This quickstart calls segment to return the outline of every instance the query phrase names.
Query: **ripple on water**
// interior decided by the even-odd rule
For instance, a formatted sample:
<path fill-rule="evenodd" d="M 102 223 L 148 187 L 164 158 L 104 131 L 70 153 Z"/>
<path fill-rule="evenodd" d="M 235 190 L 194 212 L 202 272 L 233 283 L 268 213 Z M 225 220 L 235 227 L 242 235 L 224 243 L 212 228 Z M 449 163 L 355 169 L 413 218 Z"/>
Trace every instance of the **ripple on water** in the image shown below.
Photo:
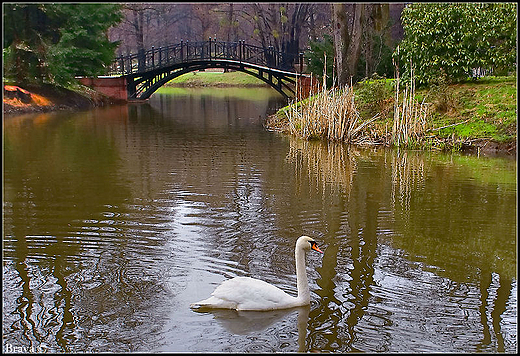
<path fill-rule="evenodd" d="M 405 260 L 389 248 L 383 248 L 374 277 L 374 283 L 371 287 L 370 299 L 374 302 L 369 304 L 356 329 L 358 336 L 354 345 L 359 350 L 379 350 L 391 352 L 458 352 L 467 349 L 469 343 L 473 343 L 478 340 L 480 317 L 477 309 L 479 304 L 479 292 L 472 286 L 457 284 L 423 269 L 420 265 Z M 407 270 L 402 270 L 404 264 L 408 264 Z"/>

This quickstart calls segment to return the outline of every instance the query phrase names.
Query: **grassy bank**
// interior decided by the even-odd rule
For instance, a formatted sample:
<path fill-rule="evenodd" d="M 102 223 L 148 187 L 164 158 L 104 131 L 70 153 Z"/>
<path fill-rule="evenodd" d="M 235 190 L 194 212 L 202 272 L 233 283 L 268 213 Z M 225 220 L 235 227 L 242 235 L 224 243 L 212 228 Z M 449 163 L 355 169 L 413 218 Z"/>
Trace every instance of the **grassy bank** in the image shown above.
<path fill-rule="evenodd" d="M 322 138 L 330 138 L 356 144 L 398 146 L 415 149 L 453 150 L 457 151 L 472 150 L 478 151 L 485 150 L 516 153 L 517 127 L 517 88 L 516 77 L 489 77 L 461 84 L 449 85 L 443 83 L 433 86 L 408 91 L 407 101 L 403 103 L 404 90 L 402 84 L 400 94 L 396 97 L 395 80 L 377 79 L 364 81 L 355 85 L 351 97 L 338 91 L 330 91 L 326 94 L 320 93 L 306 100 L 281 109 L 266 121 L 266 126 L 270 129 L 292 133 L 305 139 Z M 331 135 L 331 131 L 339 128 L 343 130 L 341 136 Z M 399 100 L 399 111 L 396 111 L 396 100 Z M 396 137 L 404 137 L 406 133 L 406 140 L 397 140 Z M 311 132 L 310 127 L 319 128 Z M 401 117 L 405 113 L 411 117 Z M 339 96 L 345 97 L 338 101 Z M 327 112 L 331 113 L 327 119 Z"/>
<path fill-rule="evenodd" d="M 182 75 L 167 83 L 165 86 L 176 87 L 200 87 L 213 86 L 220 87 L 241 86 L 250 87 L 267 86 L 267 84 L 261 80 L 251 75 L 241 72 L 226 72 L 211 70 L 205 70 L 207 71 L 193 72 Z"/>

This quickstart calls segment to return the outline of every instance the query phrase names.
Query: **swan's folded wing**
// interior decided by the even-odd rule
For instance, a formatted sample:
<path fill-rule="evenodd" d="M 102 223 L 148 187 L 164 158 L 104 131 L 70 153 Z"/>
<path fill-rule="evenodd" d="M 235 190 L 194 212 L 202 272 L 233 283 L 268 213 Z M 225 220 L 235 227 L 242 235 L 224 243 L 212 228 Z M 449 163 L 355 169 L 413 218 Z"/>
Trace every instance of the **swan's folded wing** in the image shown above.
<path fill-rule="evenodd" d="M 225 281 L 219 286 L 215 290 L 212 295 L 224 304 L 231 304 L 236 303 L 236 310 L 271 310 L 291 307 L 295 303 L 296 299 L 275 286 L 261 280 L 255 279 L 248 277 L 235 277 L 235 278 Z"/>

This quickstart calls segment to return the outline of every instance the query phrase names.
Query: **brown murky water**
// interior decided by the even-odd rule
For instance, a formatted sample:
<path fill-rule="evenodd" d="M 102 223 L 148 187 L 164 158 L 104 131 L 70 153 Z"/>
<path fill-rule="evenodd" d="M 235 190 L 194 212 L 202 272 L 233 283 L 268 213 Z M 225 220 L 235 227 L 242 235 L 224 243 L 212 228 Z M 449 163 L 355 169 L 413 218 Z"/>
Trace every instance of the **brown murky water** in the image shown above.
<path fill-rule="evenodd" d="M 293 352 L 297 351 L 426 352 L 515 352 L 517 348 L 517 213 L 516 160 L 508 159 L 387 150 L 359 149 L 331 143 L 307 142 L 263 130 L 262 119 L 282 104 L 275 93 L 258 89 L 221 90 L 154 94 L 149 104 L 123 106 L 78 113 L 55 113 L 4 118 L 3 279 L 3 351 L 91 352 Z M 324 254 L 308 254 L 307 264 L 312 300 L 310 307 L 274 312 L 227 312 L 197 313 L 189 309 L 190 303 L 207 297 L 220 282 L 234 276 L 254 276 L 276 285 L 291 294 L 297 294 L 293 251 L 295 241 L 302 233 L 316 237 Z"/>

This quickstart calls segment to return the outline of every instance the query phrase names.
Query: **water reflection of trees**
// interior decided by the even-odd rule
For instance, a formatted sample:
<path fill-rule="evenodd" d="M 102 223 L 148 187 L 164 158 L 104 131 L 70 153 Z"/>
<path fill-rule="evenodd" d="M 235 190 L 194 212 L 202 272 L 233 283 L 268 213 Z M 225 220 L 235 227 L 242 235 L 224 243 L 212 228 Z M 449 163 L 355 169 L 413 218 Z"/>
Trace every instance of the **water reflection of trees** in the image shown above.
<path fill-rule="evenodd" d="M 409 260 L 419 263 L 427 271 L 432 270 L 457 284 L 475 284 L 480 286 L 480 319 L 484 334 L 477 350 L 488 351 L 494 341 L 497 351 L 505 351 L 504 338 L 501 329 L 503 315 L 516 282 L 515 222 L 516 212 L 508 210 L 515 207 L 515 193 L 500 179 L 474 177 L 479 165 L 486 171 L 488 163 L 466 158 L 461 162 L 449 157 L 406 151 L 393 151 L 353 150 L 346 147 L 328 143 L 297 140 L 290 138 L 290 149 L 286 159 L 294 165 L 296 176 L 317 189 L 315 194 L 342 206 L 344 210 L 328 216 L 328 244 L 321 268 L 318 293 L 322 299 L 320 306 L 311 312 L 310 321 L 309 349 L 355 351 L 355 327 L 363 317 L 370 298 L 378 240 L 403 251 Z M 391 222 L 381 218 L 388 208 L 391 212 Z M 325 196 L 337 194 L 334 198 Z"/>
<path fill-rule="evenodd" d="M 314 194 L 324 200 L 323 207 L 327 225 L 328 244 L 323 257 L 322 266 L 317 269 L 321 277 L 317 282 L 321 289 L 316 291 L 321 300 L 317 308 L 311 311 L 309 325 L 310 330 L 307 342 L 307 350 L 357 351 L 353 345 L 356 338 L 355 326 L 363 317 L 370 298 L 370 287 L 373 283 L 374 267 L 374 260 L 376 256 L 379 201 L 379 189 L 367 189 L 366 183 L 361 180 L 354 183 L 358 169 L 358 162 L 361 152 L 354 147 L 336 143 L 315 141 L 304 141 L 299 139 L 289 138 L 290 148 L 286 159 L 294 165 L 297 178 L 301 183 L 315 188 Z"/>
<path fill-rule="evenodd" d="M 25 116 L 13 118 L 5 123 L 7 129 L 5 185 L 7 207 L 4 222 L 4 278 L 16 280 L 20 287 L 4 288 L 4 342 L 16 347 L 53 352 L 71 352 L 91 350 L 112 350 L 115 346 L 112 339 L 102 346 L 101 339 L 92 340 L 97 328 L 99 335 L 108 334 L 110 330 L 141 327 L 137 324 L 129 325 L 135 317 L 135 308 L 153 309 L 158 307 L 147 302 L 152 293 L 157 300 L 166 297 L 153 277 L 141 272 L 134 277 L 132 270 L 140 268 L 134 252 L 143 255 L 142 250 L 149 241 L 142 236 L 135 240 L 134 226 L 123 213 L 132 193 L 118 177 L 120 157 L 111 139 L 110 125 L 96 125 L 95 120 L 124 120 L 120 107 L 114 107 L 97 117 L 91 113 L 54 113 L 36 116 Z M 119 350 L 133 350 L 128 341 L 123 341 Z M 152 243 L 157 243 L 157 239 L 151 238 Z M 150 276 L 151 281 L 142 281 Z"/>
<path fill-rule="evenodd" d="M 405 152 L 395 155 L 392 162 L 393 179 L 392 184 L 392 201 L 399 233 L 391 239 L 392 245 L 406 251 L 412 260 L 418 260 L 426 266 L 436 266 L 438 274 L 445 276 L 458 283 L 474 283 L 480 287 L 480 310 L 483 338 L 478 348 L 484 350 L 491 345 L 493 333 L 498 351 L 504 351 L 504 340 L 501 331 L 501 320 L 514 284 L 516 266 L 515 227 L 516 212 L 514 211 L 516 195 L 512 189 L 508 187 L 508 179 L 503 179 L 504 172 L 497 173 L 501 176 L 493 180 L 489 175 L 482 180 L 479 170 L 496 176 L 494 165 L 501 166 L 503 162 L 498 159 L 494 162 L 476 157 L 465 157 L 461 165 L 457 164 L 457 157 L 443 156 L 438 160 L 428 156 Z M 496 291 L 490 295 L 490 290 Z"/>

